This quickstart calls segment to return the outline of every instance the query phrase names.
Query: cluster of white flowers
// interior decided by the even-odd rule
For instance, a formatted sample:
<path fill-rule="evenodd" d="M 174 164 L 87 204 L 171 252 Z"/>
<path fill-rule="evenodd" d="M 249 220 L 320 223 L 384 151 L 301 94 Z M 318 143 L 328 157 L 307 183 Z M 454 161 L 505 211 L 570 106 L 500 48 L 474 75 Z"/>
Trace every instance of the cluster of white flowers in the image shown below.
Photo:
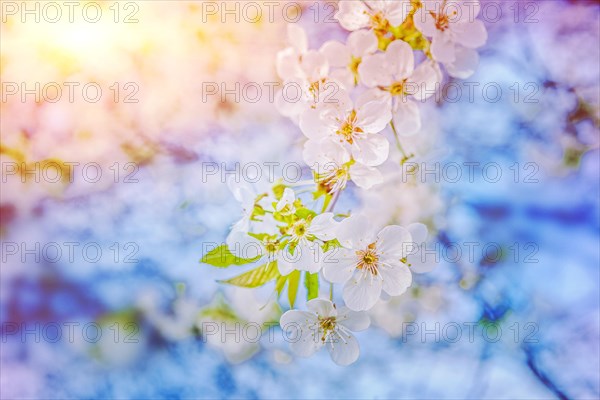
<path fill-rule="evenodd" d="M 280 181 L 264 185 L 250 185 L 229 180 L 230 188 L 244 209 L 243 218 L 233 226 L 225 245 L 204 256 L 203 261 L 221 267 L 257 262 L 260 266 L 224 282 L 245 287 L 257 287 L 274 280 L 276 296 L 280 296 L 286 286 L 291 309 L 282 315 L 280 325 L 290 336 L 292 352 L 300 356 L 309 356 L 325 345 L 336 364 L 347 365 L 359 358 L 359 344 L 350 332 L 366 329 L 371 324 L 367 313 L 380 299 L 403 295 L 412 284 L 411 256 L 428 238 L 428 229 L 419 219 L 427 213 L 403 217 L 406 227 L 397 225 L 377 226 L 367 212 L 338 214 L 333 210 L 341 193 L 351 181 L 360 189 L 371 189 L 384 183 L 383 164 L 399 153 L 392 151 L 387 136 L 390 132 L 403 157 L 395 162 L 397 167 L 409 159 L 402 149 L 401 141 L 422 131 L 420 104 L 433 95 L 443 79 L 441 64 L 451 76 L 466 77 L 474 71 L 478 56 L 473 50 L 486 42 L 485 26 L 475 18 L 480 10 L 477 2 L 419 1 L 340 1 L 336 18 L 350 33 L 345 44 L 329 40 L 317 50 L 309 50 L 306 32 L 296 25 L 290 25 L 288 31 L 289 47 L 279 53 L 276 61 L 277 71 L 284 83 L 277 95 L 276 106 L 280 113 L 298 125 L 305 137 L 303 156 L 313 173 L 308 189 Z M 293 309 L 302 273 L 307 291 L 306 311 Z M 341 296 L 344 306 L 334 305 L 334 284 L 342 284 Z M 330 289 L 329 299 L 319 297 L 321 282 L 328 282 Z M 386 192 L 373 190 L 381 196 Z M 301 196 L 308 191 L 312 196 Z"/>

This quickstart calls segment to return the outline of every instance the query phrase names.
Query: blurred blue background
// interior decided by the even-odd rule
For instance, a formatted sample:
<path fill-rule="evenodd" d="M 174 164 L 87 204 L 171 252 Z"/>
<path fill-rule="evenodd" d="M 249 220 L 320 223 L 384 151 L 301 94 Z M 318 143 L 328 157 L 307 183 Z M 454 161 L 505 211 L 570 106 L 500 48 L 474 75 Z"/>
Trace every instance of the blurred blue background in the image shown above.
<path fill-rule="evenodd" d="M 19 80 L 18 69 L 47 70 L 35 79 L 104 79 L 107 88 L 115 78 L 139 82 L 139 104 L 49 104 L 2 100 L 2 162 L 44 162 L 50 160 L 97 162 L 106 177 L 94 184 L 77 175 L 70 183 L 24 182 L 3 167 L 2 197 L 0 202 L 2 255 L 0 310 L 2 327 L 1 398 L 507 398 L 513 399 L 560 398 L 594 399 L 600 397 L 600 335 L 599 96 L 599 4 L 592 1 L 539 1 L 504 4 L 502 19 L 485 18 L 490 38 L 481 50 L 481 65 L 469 82 L 496 83 L 503 91 L 497 103 L 485 99 L 480 89 L 451 103 L 451 94 L 427 103 L 427 130 L 435 131 L 432 157 L 442 165 L 474 163 L 474 180 L 428 179 L 437 200 L 431 218 L 438 250 L 469 242 L 480 244 L 473 259 L 444 257 L 431 272 L 416 276 L 412 292 L 373 311 L 373 328 L 359 334 L 361 358 L 348 368 L 337 367 L 323 351 L 309 359 L 293 359 L 277 328 L 273 340 L 263 336 L 259 347 L 207 341 L 198 332 L 197 319 L 261 321 L 277 320 L 277 308 L 258 309 L 267 302 L 271 287 L 256 295 L 222 286 L 215 281 L 233 275 L 199 263 L 204 243 L 220 243 L 242 212 L 219 175 L 204 176 L 206 162 L 234 164 L 301 161 L 301 132 L 290 122 L 278 117 L 272 103 L 242 104 L 200 101 L 202 80 L 241 82 L 274 80 L 274 54 L 285 45 L 285 22 L 250 24 L 202 23 L 198 3 L 140 2 L 140 24 L 130 28 L 140 35 L 89 50 L 106 61 L 72 58 L 51 63 L 44 57 L 59 57 L 20 47 L 41 39 L 14 19 L 2 25 L 2 81 Z M 330 38 L 344 38 L 346 33 L 332 23 L 314 23 L 307 4 L 301 24 L 309 31 L 311 48 Z M 351 188 L 339 209 L 374 201 Z M 495 182 L 485 179 L 481 168 L 494 162 L 504 175 Z M 44 250 L 49 243 L 59 243 L 63 253 L 56 262 Z M 99 261 L 90 262 L 90 255 L 80 250 L 91 243 L 103 253 Z M 480 251 L 489 242 L 503 250 L 498 257 Z M 127 162 L 135 163 L 135 182 L 125 180 Z M 453 332 L 435 326 L 461 326 L 462 336 L 455 341 Z M 409 190 L 400 185 L 386 188 L 389 196 Z M 67 257 L 66 242 L 77 242 L 73 258 Z M 166 39 L 151 32 L 164 23 Z M 115 161 L 122 175 L 113 181 Z M 42 68 L 32 60 L 50 64 Z M 475 330 L 471 341 L 468 326 Z"/>

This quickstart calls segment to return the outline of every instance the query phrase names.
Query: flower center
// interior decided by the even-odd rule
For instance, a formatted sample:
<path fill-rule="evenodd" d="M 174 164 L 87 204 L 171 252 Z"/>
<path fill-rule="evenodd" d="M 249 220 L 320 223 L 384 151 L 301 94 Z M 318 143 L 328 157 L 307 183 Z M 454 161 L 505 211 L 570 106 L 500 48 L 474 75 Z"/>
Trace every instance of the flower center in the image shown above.
<path fill-rule="evenodd" d="M 326 338 L 327 337 L 329 333 L 334 331 L 336 326 L 336 317 L 329 317 L 323 318 L 319 317 L 319 326 L 323 331 L 323 336 L 321 337 L 321 341 L 325 342 Z"/>
<path fill-rule="evenodd" d="M 430 11 L 430 15 L 434 18 L 435 22 L 435 26 L 439 31 L 443 32 L 450 27 L 450 19 L 457 16 L 457 11 L 455 10 L 448 14 L 445 12 L 441 12 L 440 14 L 436 14 L 432 11 Z"/>
<path fill-rule="evenodd" d="M 443 32 L 444 31 L 449 27 L 449 19 L 447 15 L 443 14 L 441 15 L 439 15 L 436 21 L 436 23 L 435 25 L 437 29 Z"/>
<path fill-rule="evenodd" d="M 293 234 L 295 238 L 299 239 L 305 236 L 306 234 L 307 228 L 306 223 L 303 219 L 294 224 L 292 228 L 293 228 Z"/>
<path fill-rule="evenodd" d="M 398 82 L 394 82 L 388 89 L 392 96 L 400 96 L 406 94 L 405 91 L 405 85 L 408 79 L 404 79 L 404 80 Z"/>
<path fill-rule="evenodd" d="M 268 253 L 275 253 L 277 249 L 277 245 L 278 243 L 276 241 L 266 240 L 264 244 L 265 248 L 266 249 Z"/>
<path fill-rule="evenodd" d="M 374 31 L 382 33 L 386 33 L 389 29 L 390 25 L 388 21 L 385 17 L 382 12 L 378 12 L 374 14 L 371 14 L 370 23 Z"/>
<path fill-rule="evenodd" d="M 332 194 L 345 187 L 349 177 L 349 172 L 347 166 L 340 166 L 325 173 L 316 175 L 316 179 L 319 185 L 319 189 L 325 191 L 330 194 Z"/>
<path fill-rule="evenodd" d="M 358 269 L 365 270 L 369 272 L 373 275 L 378 275 L 378 263 L 379 257 L 376 252 L 375 243 L 371 243 L 366 250 L 357 251 L 356 254 L 359 258 L 359 261 L 356 268 Z"/>
<path fill-rule="evenodd" d="M 314 103 L 318 103 L 319 101 L 320 92 L 321 88 L 326 82 L 326 78 L 322 78 L 322 79 L 312 82 L 309 86 L 308 91 L 312 97 Z"/>
<path fill-rule="evenodd" d="M 350 144 L 353 144 L 354 140 L 355 133 L 363 133 L 363 130 L 359 127 L 355 127 L 356 121 L 356 111 L 352 109 L 352 111 L 347 118 L 342 124 L 336 133 L 344 138 L 342 139 L 346 141 Z"/>
<path fill-rule="evenodd" d="M 348 66 L 354 77 L 354 84 L 357 85 L 358 83 L 358 68 L 362 61 L 362 59 L 358 57 L 351 56 L 351 60 L 349 65 Z"/>

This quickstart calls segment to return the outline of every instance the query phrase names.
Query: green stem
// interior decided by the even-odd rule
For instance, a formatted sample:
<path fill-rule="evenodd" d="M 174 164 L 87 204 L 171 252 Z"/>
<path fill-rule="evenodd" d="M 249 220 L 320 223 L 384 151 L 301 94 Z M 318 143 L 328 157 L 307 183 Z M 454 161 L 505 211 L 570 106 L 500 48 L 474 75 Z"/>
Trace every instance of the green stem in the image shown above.
<path fill-rule="evenodd" d="M 406 160 L 410 158 L 406 153 L 403 148 L 400 141 L 399 136 L 396 129 L 394 124 L 393 121 L 390 121 L 390 125 L 395 137 L 397 147 L 402 154 L 403 156 L 403 160 Z"/>
<path fill-rule="evenodd" d="M 336 203 L 339 197 L 341 191 L 336 191 L 333 195 L 333 196 L 326 195 L 324 203 L 322 209 L 321 213 L 331 212 L 335 206 Z"/>
<path fill-rule="evenodd" d="M 333 283 L 330 283 L 330 291 L 329 295 L 330 301 L 333 301 Z"/>
<path fill-rule="evenodd" d="M 329 212 L 333 211 L 341 192 L 341 190 L 339 190 L 335 192 L 330 202 L 326 208 L 324 212 Z"/>
<path fill-rule="evenodd" d="M 333 211 L 341 192 L 341 190 L 337 190 L 333 195 L 332 198 L 331 197 L 328 202 L 326 199 L 322 212 L 322 213 L 329 212 Z M 333 301 L 333 285 L 334 284 L 330 283 L 330 291 L 329 295 L 330 301 Z"/>

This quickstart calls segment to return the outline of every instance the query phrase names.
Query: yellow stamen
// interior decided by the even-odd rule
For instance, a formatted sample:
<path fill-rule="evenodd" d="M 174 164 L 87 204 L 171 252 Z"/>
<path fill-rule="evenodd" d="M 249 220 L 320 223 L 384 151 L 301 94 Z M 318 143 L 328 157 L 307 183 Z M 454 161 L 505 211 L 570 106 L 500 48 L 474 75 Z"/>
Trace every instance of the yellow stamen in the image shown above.
<path fill-rule="evenodd" d="M 349 143 L 349 144 L 353 144 L 354 140 L 355 134 L 359 134 L 365 132 L 359 127 L 355 127 L 356 121 L 356 111 L 352 109 L 352 111 L 345 121 L 342 124 L 340 128 L 336 133 L 344 138 L 342 139 Z"/>
<path fill-rule="evenodd" d="M 376 252 L 375 243 L 371 243 L 366 250 L 357 251 L 356 254 L 359 258 L 359 261 L 356 268 L 358 269 L 365 270 L 369 272 L 373 275 L 378 275 L 379 257 Z"/>

